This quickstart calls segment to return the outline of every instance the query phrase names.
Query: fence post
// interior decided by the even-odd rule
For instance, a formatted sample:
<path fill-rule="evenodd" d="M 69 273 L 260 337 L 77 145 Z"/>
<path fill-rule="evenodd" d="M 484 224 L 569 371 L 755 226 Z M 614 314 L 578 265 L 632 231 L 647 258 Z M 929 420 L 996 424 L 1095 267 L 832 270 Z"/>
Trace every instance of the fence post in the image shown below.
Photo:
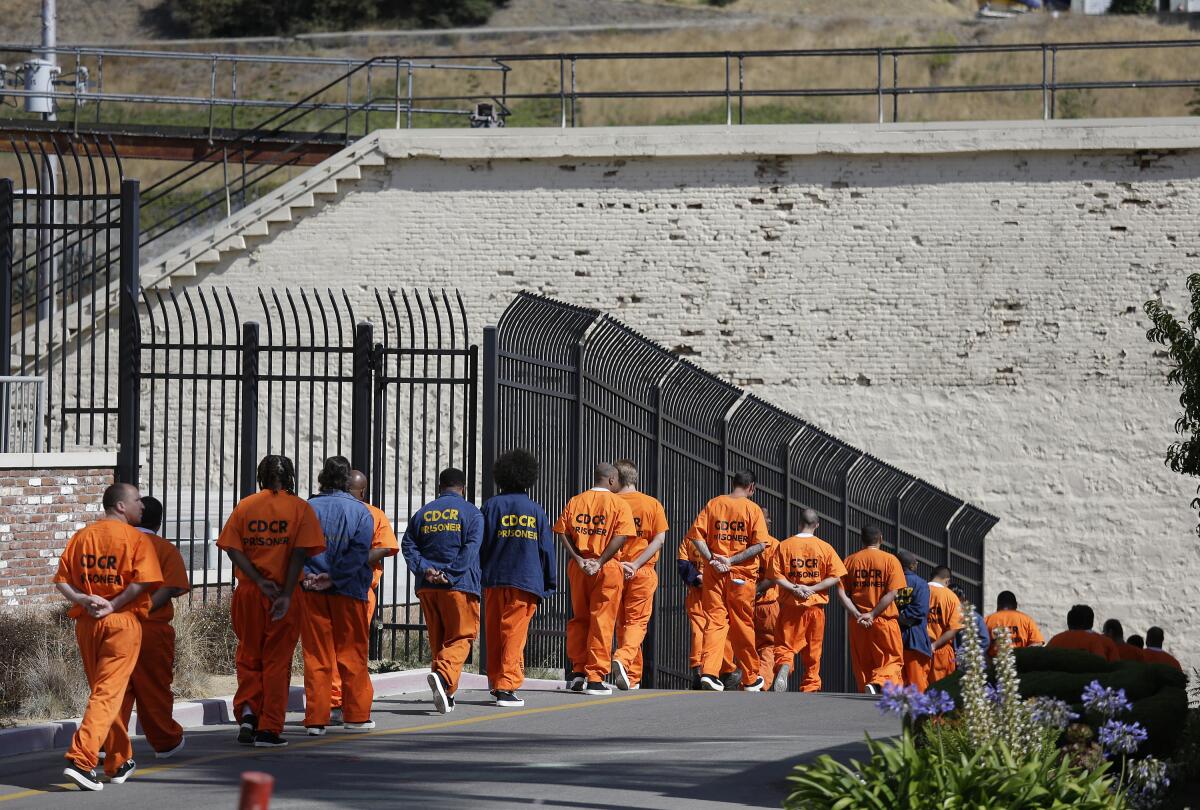
<path fill-rule="evenodd" d="M 791 494 L 793 453 L 792 448 L 793 438 L 781 442 L 781 458 L 784 471 L 784 485 L 783 492 L 784 514 L 781 523 L 782 533 L 775 536 L 785 538 L 791 537 L 797 527 L 793 528 L 792 517 L 792 498 Z"/>
<path fill-rule="evenodd" d="M 583 453 L 583 428 L 584 414 L 583 391 L 583 370 L 584 344 L 582 340 L 575 345 L 574 356 L 575 365 L 574 376 L 574 382 L 575 404 L 572 425 L 572 438 L 575 490 L 582 490 L 591 483 L 585 480 L 585 473 Z"/>
<path fill-rule="evenodd" d="M 485 501 L 495 495 L 495 484 L 493 476 L 493 469 L 498 449 L 497 422 L 498 409 L 497 349 L 498 341 L 497 326 L 484 327 L 483 344 L 483 404 L 481 454 L 481 471 L 482 497 Z M 485 633 L 479 633 L 479 672 L 487 675 L 487 645 Z M 486 627 L 486 607 L 481 599 L 480 606 L 480 625 Z"/>
<path fill-rule="evenodd" d="M 10 178 L 2 178 L 0 182 L 0 313 L 6 313 L 0 320 L 0 376 L 11 375 L 12 334 L 12 255 L 13 251 L 12 218 L 13 183 Z M 0 387 L 0 452 L 8 452 L 9 420 L 10 410 L 9 406 L 10 386 L 6 384 Z M 43 449 L 38 442 L 33 449 L 39 452 Z"/>
<path fill-rule="evenodd" d="M 474 501 L 476 492 L 475 485 L 477 472 L 476 465 L 478 436 L 477 431 L 479 383 L 479 347 L 473 343 L 469 348 L 469 367 L 468 406 L 466 464 L 467 482 L 467 500 Z"/>
<path fill-rule="evenodd" d="M 356 325 L 353 351 L 352 388 L 351 464 L 356 469 L 362 472 L 369 478 L 371 474 L 371 421 L 373 399 L 372 392 L 372 374 L 373 328 L 371 324 L 364 322 Z"/>
<path fill-rule="evenodd" d="M 240 452 L 241 460 L 240 483 L 240 497 L 245 498 L 255 493 L 257 486 L 258 447 L 257 442 L 259 394 L 259 323 L 247 322 L 242 325 L 241 366 L 241 421 Z"/>
<path fill-rule="evenodd" d="M 118 411 L 117 437 L 118 441 L 117 477 L 120 481 L 137 485 L 139 480 L 140 386 L 140 328 L 137 309 L 140 291 L 139 272 L 139 254 L 140 222 L 139 213 L 140 193 L 138 180 L 123 180 L 121 184 L 120 217 L 120 259 L 118 385 L 117 397 Z"/>
<path fill-rule="evenodd" d="M 651 477 L 654 497 L 661 499 L 663 488 L 663 468 L 662 461 L 663 439 L 662 435 L 663 417 L 662 391 L 660 385 L 654 385 L 652 389 L 652 398 L 654 410 L 653 442 L 651 460 Z M 656 688 L 656 653 L 657 649 L 658 617 L 662 610 L 662 589 L 656 589 L 654 597 L 654 605 L 643 644 L 643 673 L 642 682 L 652 688 Z M 660 562 L 665 559 L 667 555 L 661 555 Z"/>

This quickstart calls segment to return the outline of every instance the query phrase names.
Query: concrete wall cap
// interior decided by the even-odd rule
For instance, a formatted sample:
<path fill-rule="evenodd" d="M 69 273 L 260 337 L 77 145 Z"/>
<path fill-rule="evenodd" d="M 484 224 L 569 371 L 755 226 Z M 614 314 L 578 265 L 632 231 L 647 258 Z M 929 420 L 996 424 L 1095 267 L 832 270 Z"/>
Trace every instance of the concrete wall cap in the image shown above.
<path fill-rule="evenodd" d="M 61 469 L 92 469 L 115 468 L 117 455 L 116 450 L 84 451 L 75 451 L 40 453 L 0 453 L 0 469 L 36 469 L 40 470 Z"/>

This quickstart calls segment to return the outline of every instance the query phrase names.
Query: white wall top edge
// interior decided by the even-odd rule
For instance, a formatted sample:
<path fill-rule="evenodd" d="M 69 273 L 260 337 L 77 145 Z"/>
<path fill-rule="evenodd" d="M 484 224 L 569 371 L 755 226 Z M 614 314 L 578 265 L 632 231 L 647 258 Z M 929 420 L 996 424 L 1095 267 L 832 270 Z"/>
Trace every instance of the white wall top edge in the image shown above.
<path fill-rule="evenodd" d="M 104 451 L 75 451 L 40 453 L 0 453 L 0 469 L 16 470 L 37 469 L 83 469 L 116 468 L 117 451 Z"/>

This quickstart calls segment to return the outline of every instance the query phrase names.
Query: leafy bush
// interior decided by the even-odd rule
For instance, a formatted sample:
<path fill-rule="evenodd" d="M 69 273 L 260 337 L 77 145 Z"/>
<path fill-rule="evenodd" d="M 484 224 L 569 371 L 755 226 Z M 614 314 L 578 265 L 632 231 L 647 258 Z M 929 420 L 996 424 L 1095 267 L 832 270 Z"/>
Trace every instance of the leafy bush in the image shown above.
<path fill-rule="evenodd" d="M 1157 12 L 1157 0 L 1113 0 L 1108 11 L 1112 14 L 1152 14 Z"/>
<path fill-rule="evenodd" d="M 1113 792 L 1107 764 L 1091 771 L 1076 771 L 1055 749 L 1034 757 L 1017 758 L 1002 740 L 969 755 L 949 755 L 933 747 L 918 748 L 911 735 L 905 734 L 897 741 L 880 742 L 868 739 L 871 760 L 846 767 L 826 755 L 788 778 L 795 787 L 783 806 L 803 810 L 877 808 L 881 810 L 938 807 L 943 810 L 995 808 L 1074 808 L 1078 810 L 1123 810 L 1127 805 L 1122 796 Z"/>
<path fill-rule="evenodd" d="M 192 37 L 253 36 L 291 34 L 317 30 L 353 30 L 384 24 L 412 27 L 444 27 L 481 24 L 487 20 L 502 0 L 164 0 L 153 15 L 175 34 Z"/>

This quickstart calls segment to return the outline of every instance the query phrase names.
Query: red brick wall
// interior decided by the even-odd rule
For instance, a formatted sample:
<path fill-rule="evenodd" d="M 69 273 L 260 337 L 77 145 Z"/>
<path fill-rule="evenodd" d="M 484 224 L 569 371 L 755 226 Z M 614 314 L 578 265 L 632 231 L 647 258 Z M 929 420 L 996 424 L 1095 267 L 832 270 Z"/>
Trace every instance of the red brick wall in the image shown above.
<path fill-rule="evenodd" d="M 58 559 L 73 532 L 100 517 L 102 491 L 115 480 L 112 468 L 86 469 L 0 469 L 0 606 L 24 605 L 50 601 L 55 593 L 51 581 Z"/>

